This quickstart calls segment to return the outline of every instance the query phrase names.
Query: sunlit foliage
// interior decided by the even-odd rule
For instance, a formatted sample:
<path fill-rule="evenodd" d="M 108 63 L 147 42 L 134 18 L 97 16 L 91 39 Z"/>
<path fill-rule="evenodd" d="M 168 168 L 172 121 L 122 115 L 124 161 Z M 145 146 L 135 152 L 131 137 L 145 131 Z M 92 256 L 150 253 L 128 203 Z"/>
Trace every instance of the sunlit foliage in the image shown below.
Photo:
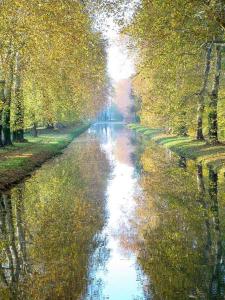
<path fill-rule="evenodd" d="M 106 73 L 105 43 L 99 33 L 93 29 L 93 22 L 86 9 L 85 4 L 79 1 L 24 1 L 8 0 L 0 2 L 0 77 L 4 94 L 1 98 L 1 106 L 3 117 L 3 130 L 5 134 L 5 143 L 10 143 L 9 133 L 4 131 L 8 127 L 15 131 L 34 124 L 52 124 L 56 122 L 70 122 L 93 117 L 99 111 L 105 100 L 106 86 Z"/>
<path fill-rule="evenodd" d="M 136 74 L 133 80 L 134 93 L 140 98 L 141 104 L 140 118 L 143 124 L 153 127 L 163 127 L 170 132 L 184 135 L 189 134 L 196 135 L 197 139 L 204 139 L 203 134 L 209 133 L 210 142 L 216 143 L 218 139 L 216 135 L 217 127 L 216 122 L 219 123 L 220 133 L 223 128 L 222 120 L 224 116 L 222 111 L 224 90 L 224 82 L 220 76 L 221 71 L 218 65 L 218 50 L 223 52 L 224 42 L 224 17 L 225 10 L 223 1 L 194 1 L 186 2 L 178 0 L 176 1 L 142 0 L 130 25 L 124 31 L 133 38 L 133 48 L 137 51 Z M 220 92 L 219 111 L 217 108 L 219 87 L 221 87 Z M 209 46 L 211 45 L 212 52 L 206 59 Z M 217 74 L 219 82 L 215 83 Z"/>

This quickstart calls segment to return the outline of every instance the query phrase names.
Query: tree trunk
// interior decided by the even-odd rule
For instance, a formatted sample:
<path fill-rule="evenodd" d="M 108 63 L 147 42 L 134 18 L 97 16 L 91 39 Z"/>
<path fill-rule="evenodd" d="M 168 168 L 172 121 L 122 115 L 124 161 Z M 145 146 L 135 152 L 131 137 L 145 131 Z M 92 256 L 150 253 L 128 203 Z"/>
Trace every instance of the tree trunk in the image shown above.
<path fill-rule="evenodd" d="M 6 253 L 7 259 L 8 261 L 8 265 L 10 273 L 10 280 L 7 275 L 8 274 L 5 274 L 6 282 L 7 282 L 7 286 L 11 286 L 11 282 L 15 282 L 14 268 L 14 264 L 12 254 L 10 249 L 10 245 L 8 241 L 8 234 L 6 220 L 6 213 L 7 215 L 2 192 L 0 195 L 0 214 L 1 230 L 1 234 L 4 241 L 3 246 Z"/>
<path fill-rule="evenodd" d="M 204 97 L 203 95 L 199 95 L 198 103 L 197 114 L 197 126 L 196 139 L 199 140 L 204 140 L 203 129 L 203 122 L 204 106 Z"/>
<path fill-rule="evenodd" d="M 17 282 L 19 277 L 20 267 L 20 261 L 17 248 L 16 241 L 16 236 L 14 222 L 13 212 L 11 199 L 11 195 L 9 194 L 4 194 L 4 192 L 2 196 L 3 198 L 4 204 L 6 212 L 6 224 L 8 231 L 8 240 L 10 247 L 10 248 L 14 262 L 14 267 L 15 285 Z"/>
<path fill-rule="evenodd" d="M 212 259 L 211 261 L 212 271 L 212 275 L 210 283 L 209 291 L 210 295 L 210 299 L 221 299 L 220 295 L 224 296 L 224 271 L 225 267 L 223 245 L 222 235 L 220 221 L 219 213 L 218 194 L 218 173 L 209 167 L 209 193 L 211 204 L 211 209 L 212 219 L 211 223 L 213 227 L 213 235 L 214 239 L 213 244 L 213 251 L 211 254 Z"/>
<path fill-rule="evenodd" d="M 5 82 L 4 80 L 0 80 L 0 100 L 1 106 L 3 106 L 5 102 L 4 90 L 5 88 Z M 0 147 L 4 146 L 3 145 L 2 134 L 2 113 L 3 111 L 1 107 L 0 112 Z"/>
<path fill-rule="evenodd" d="M 17 53 L 16 58 L 16 64 L 15 83 L 15 108 L 13 130 L 13 141 L 19 142 L 23 142 L 25 141 L 24 136 L 24 107 L 22 90 L 21 83 L 21 64 L 19 56 L 19 53 Z"/>
<path fill-rule="evenodd" d="M 198 163 L 197 166 L 197 177 L 198 197 L 198 201 L 202 207 L 203 209 L 203 215 L 205 223 L 206 237 L 207 237 L 205 247 L 205 264 L 207 264 L 209 262 L 212 244 L 212 239 L 210 227 L 211 226 L 208 211 L 208 205 L 206 201 L 206 191 L 204 179 L 203 174 L 203 168 L 202 163 Z"/>
<path fill-rule="evenodd" d="M 202 200 L 198 201 L 202 203 L 203 199 L 204 201 L 205 193 L 205 186 L 203 176 L 203 170 L 202 163 L 198 163 L 197 166 L 197 182 L 199 198 L 200 199 Z M 204 206 L 203 204 L 204 208 L 206 208 L 205 204 Z"/>
<path fill-rule="evenodd" d="M 10 113 L 11 115 L 10 107 L 10 103 L 7 103 L 5 107 L 4 106 L 3 115 L 3 126 L 4 142 L 4 146 L 11 145 L 12 145 L 11 137 L 10 122 Z"/>
<path fill-rule="evenodd" d="M 33 131 L 32 129 L 33 133 L 33 137 L 37 137 L 38 135 L 37 129 L 37 125 L 35 121 L 33 124 Z"/>
<path fill-rule="evenodd" d="M 212 48 L 212 44 L 210 44 L 207 49 L 206 54 L 206 63 L 205 68 L 203 85 L 202 89 L 199 94 L 198 100 L 197 117 L 197 128 L 196 139 L 199 140 L 204 140 L 203 129 L 203 117 L 205 102 L 205 96 L 207 88 L 209 75 L 211 66 L 211 60 Z"/>
<path fill-rule="evenodd" d="M 209 140 L 210 144 L 214 145 L 218 143 L 218 119 L 217 115 L 218 97 L 220 83 L 221 69 L 221 46 L 217 46 L 216 49 L 216 69 L 214 78 L 213 87 L 210 95 L 209 112 L 208 116 L 209 134 Z"/>
<path fill-rule="evenodd" d="M 15 191 L 15 196 L 14 200 L 16 205 L 16 222 L 17 230 L 18 242 L 20 257 L 21 271 L 26 272 L 30 272 L 30 267 L 28 263 L 27 255 L 26 242 L 26 236 L 24 222 L 24 212 L 23 193 L 23 187 L 18 187 Z"/>
<path fill-rule="evenodd" d="M 4 141 L 4 145 L 10 145 L 12 144 L 11 137 L 10 123 L 11 115 L 11 98 L 12 94 L 13 76 L 13 64 L 11 63 L 10 69 L 9 71 L 8 78 L 6 82 L 5 91 L 5 103 L 3 111 L 3 127 Z"/>

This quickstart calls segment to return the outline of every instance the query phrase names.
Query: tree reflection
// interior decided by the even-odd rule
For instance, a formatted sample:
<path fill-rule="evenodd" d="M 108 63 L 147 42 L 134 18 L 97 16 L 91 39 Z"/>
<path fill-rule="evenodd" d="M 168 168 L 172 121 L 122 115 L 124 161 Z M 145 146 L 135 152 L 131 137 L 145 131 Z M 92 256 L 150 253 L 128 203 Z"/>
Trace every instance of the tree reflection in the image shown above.
<path fill-rule="evenodd" d="M 104 261 L 105 257 L 104 252 L 105 246 L 104 237 L 99 234 L 105 222 L 105 210 L 104 193 L 108 169 L 107 161 L 104 154 L 100 149 L 98 143 L 94 140 L 86 142 L 85 137 L 80 139 L 80 143 L 74 143 L 62 157 L 46 165 L 41 169 L 29 180 L 22 185 L 15 188 L 9 193 L 1 195 L 0 202 L 1 234 L 1 278 L 0 291 L 1 299 L 80 299 L 86 290 L 89 279 L 90 264 L 100 263 L 100 258 L 92 259 L 92 255 L 97 247 L 103 248 L 100 252 Z"/>
<path fill-rule="evenodd" d="M 145 150 L 141 157 L 143 170 L 140 182 L 143 192 L 137 199 L 137 206 L 131 229 L 136 234 L 130 235 L 129 246 L 136 250 L 139 263 L 148 278 L 148 293 L 154 299 L 224 299 L 225 291 L 224 238 L 224 212 L 220 213 L 221 208 L 224 203 L 224 177 L 211 168 L 207 168 L 189 161 L 169 155 L 165 150 L 150 144 Z"/>
<path fill-rule="evenodd" d="M 3 284 L 8 287 L 8 289 L 11 295 L 16 295 L 18 278 L 20 269 L 19 256 L 16 245 L 15 233 L 15 229 L 13 219 L 12 210 L 12 206 L 10 194 L 1 194 L 0 201 L 0 208 L 1 230 L 1 241 L 2 239 L 1 248 L 4 250 L 1 254 L 1 276 Z"/>

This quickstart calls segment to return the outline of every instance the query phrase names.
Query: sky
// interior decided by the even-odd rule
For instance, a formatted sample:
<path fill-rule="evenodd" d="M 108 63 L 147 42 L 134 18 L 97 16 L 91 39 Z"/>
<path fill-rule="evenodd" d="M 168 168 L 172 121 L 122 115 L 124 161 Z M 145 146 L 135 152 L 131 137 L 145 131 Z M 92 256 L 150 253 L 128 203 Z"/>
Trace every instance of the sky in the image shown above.
<path fill-rule="evenodd" d="M 106 37 L 108 41 L 107 56 L 107 66 L 108 72 L 114 91 L 113 97 L 109 96 L 110 101 L 117 105 L 117 107 L 127 121 L 131 118 L 130 111 L 133 102 L 130 96 L 131 94 L 131 82 L 130 78 L 135 72 L 134 62 L 132 57 L 127 48 L 127 37 L 120 35 L 119 30 L 117 30 L 117 27 L 113 20 L 111 20 L 108 29 L 106 33 Z"/>
<path fill-rule="evenodd" d="M 108 57 L 108 73 L 113 82 L 117 82 L 122 79 L 126 79 L 130 77 L 134 72 L 134 64 L 133 60 L 129 54 L 128 56 L 128 51 L 126 45 L 127 38 L 120 35 L 120 28 L 117 21 L 118 18 L 121 18 L 127 22 L 131 19 L 134 12 L 134 8 L 137 3 L 139 3 L 139 0 L 131 0 L 127 1 L 125 0 L 123 5 L 123 1 L 114 8 L 118 15 L 108 13 L 110 4 L 115 1 L 110 0 L 106 0 L 99 3 L 105 3 L 97 8 L 96 2 L 91 2 L 90 11 L 94 14 L 95 24 L 97 30 L 101 31 L 104 37 L 108 43 L 107 53 Z"/>
<path fill-rule="evenodd" d="M 120 81 L 120 80 L 129 78 L 134 72 L 134 63 L 126 48 L 125 39 L 122 39 L 118 33 L 109 32 L 108 34 L 109 46 L 107 51 L 108 57 L 108 72 L 111 79 L 116 82 Z"/>
<path fill-rule="evenodd" d="M 124 116 L 127 121 L 130 117 L 130 109 L 132 105 L 132 100 L 130 96 L 131 92 L 131 85 L 130 78 L 135 72 L 134 58 L 131 55 L 127 47 L 128 37 L 120 34 L 120 28 L 116 19 L 123 18 L 128 22 L 133 16 L 135 4 L 139 3 L 139 0 L 130 0 L 128 1 L 124 0 L 125 5 L 118 6 L 116 11 L 118 15 L 107 13 L 110 11 L 107 5 L 113 0 L 104 0 L 102 5 L 96 9 L 96 2 L 91 2 L 90 11 L 93 15 L 95 22 L 95 26 L 98 31 L 102 32 L 104 38 L 107 42 L 107 70 L 114 92 L 113 94 L 109 93 L 108 98 L 108 104 L 113 102 Z"/>

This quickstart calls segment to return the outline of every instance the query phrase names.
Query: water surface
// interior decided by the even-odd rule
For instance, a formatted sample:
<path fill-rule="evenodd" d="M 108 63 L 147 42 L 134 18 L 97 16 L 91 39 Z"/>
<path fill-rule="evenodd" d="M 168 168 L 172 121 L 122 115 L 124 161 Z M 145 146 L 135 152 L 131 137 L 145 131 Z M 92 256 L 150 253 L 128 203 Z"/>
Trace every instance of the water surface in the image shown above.
<path fill-rule="evenodd" d="M 119 300 L 178 299 L 224 299 L 225 289 L 224 238 L 225 226 L 225 187 L 224 172 L 179 157 L 164 149 L 142 139 L 120 124 L 99 124 L 94 126 L 74 141 L 61 156 L 46 163 L 29 179 L 7 192 L 1 194 L 0 209 L 0 253 L 0 299 L 32 299 Z"/>

